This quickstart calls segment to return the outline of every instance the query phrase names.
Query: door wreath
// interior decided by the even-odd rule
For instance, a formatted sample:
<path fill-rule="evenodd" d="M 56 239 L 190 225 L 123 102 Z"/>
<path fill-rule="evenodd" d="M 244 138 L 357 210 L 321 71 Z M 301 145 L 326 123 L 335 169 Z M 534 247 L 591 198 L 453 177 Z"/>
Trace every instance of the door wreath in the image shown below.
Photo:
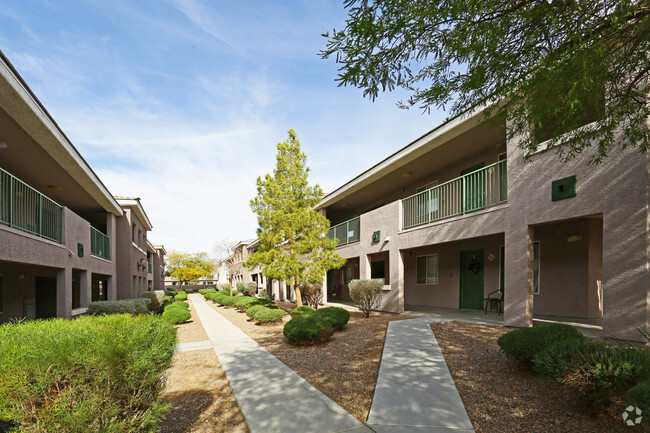
<path fill-rule="evenodd" d="M 471 259 L 468 264 L 468 269 L 472 274 L 476 274 L 479 272 L 480 268 L 480 263 L 475 257 Z"/>

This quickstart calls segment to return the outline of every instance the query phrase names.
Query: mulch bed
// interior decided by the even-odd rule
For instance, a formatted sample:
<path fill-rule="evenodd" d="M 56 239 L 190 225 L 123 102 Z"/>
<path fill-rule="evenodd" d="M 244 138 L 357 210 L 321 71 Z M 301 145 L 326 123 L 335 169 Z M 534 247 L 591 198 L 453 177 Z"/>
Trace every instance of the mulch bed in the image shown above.
<path fill-rule="evenodd" d="M 432 326 L 469 416 L 477 433 L 540 432 L 576 432 L 595 433 L 646 431 L 639 427 L 627 427 L 619 416 L 603 415 L 591 415 L 584 401 L 578 393 L 563 385 L 541 379 L 529 367 L 508 359 L 497 344 L 498 337 L 510 330 L 504 327 L 451 322 Z"/>

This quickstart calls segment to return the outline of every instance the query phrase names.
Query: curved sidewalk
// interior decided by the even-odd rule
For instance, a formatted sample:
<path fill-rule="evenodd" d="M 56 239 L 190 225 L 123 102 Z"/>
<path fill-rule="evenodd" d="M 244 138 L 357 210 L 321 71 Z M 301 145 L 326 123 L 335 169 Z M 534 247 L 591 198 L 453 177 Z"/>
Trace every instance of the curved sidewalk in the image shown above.
<path fill-rule="evenodd" d="M 373 432 L 370 428 L 358 420 L 290 369 L 208 305 L 199 294 L 191 294 L 190 298 L 229 382 L 239 406 L 245 418 L 251 433 L 300 433 Z"/>

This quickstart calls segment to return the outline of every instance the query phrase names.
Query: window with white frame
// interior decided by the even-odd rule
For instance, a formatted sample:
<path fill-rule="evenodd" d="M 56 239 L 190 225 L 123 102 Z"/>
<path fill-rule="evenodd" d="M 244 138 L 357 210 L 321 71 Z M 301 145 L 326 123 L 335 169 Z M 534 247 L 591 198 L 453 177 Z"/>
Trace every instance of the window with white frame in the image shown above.
<path fill-rule="evenodd" d="M 540 243 L 541 242 L 537 241 L 533 243 L 533 294 L 540 294 Z"/>
<path fill-rule="evenodd" d="M 432 254 L 434 255 L 418 256 L 416 259 L 416 284 L 438 284 L 438 254 Z"/>

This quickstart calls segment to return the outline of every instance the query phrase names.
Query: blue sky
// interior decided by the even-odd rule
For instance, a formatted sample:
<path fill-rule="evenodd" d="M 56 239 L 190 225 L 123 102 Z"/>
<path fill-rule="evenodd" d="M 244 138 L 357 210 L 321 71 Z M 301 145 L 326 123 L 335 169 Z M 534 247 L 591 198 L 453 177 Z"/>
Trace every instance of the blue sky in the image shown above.
<path fill-rule="evenodd" d="M 310 180 L 329 192 L 444 121 L 446 113 L 423 114 L 417 109 L 401 110 L 394 104 L 406 94 L 395 92 L 382 95 L 374 102 L 364 99 L 360 89 L 336 86 L 337 64 L 331 59 L 323 60 L 317 55 L 326 42 L 321 33 L 343 26 L 347 15 L 340 0 L 231 1 L 185 0 L 8 0 L 0 7 L 0 47 L 87 161 L 114 195 L 139 197 L 155 228 L 149 238 L 171 250 L 210 252 L 225 239 L 238 240 L 253 237 L 257 226 L 248 202 L 255 196 L 255 178 L 273 171 L 277 142 L 285 140 L 288 128 L 295 128 L 311 169 Z"/>

